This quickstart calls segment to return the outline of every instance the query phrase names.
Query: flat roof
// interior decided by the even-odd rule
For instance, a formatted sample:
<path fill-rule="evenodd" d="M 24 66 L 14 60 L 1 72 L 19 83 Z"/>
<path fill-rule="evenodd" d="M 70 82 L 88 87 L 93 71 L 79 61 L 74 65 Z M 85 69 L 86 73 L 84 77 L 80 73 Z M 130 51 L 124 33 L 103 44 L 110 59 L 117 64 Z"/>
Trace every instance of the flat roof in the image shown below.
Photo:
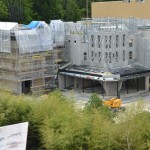
<path fill-rule="evenodd" d="M 94 77 L 90 79 L 96 79 L 103 80 L 103 78 L 116 78 L 113 80 L 120 80 L 120 78 L 123 79 L 127 79 L 133 78 L 138 76 L 142 76 L 144 74 L 150 74 L 150 68 L 148 68 L 139 63 L 134 63 L 127 66 L 115 68 L 110 68 L 108 69 L 104 68 L 92 67 L 84 65 L 78 66 L 75 65 L 69 66 L 65 68 L 59 70 L 61 74 L 63 71 L 63 73 L 67 75 L 67 74 L 72 76 L 77 74 L 79 76 L 77 77 L 85 78 L 90 76 L 92 77 Z M 95 77 L 100 77 L 98 78 L 94 78 Z"/>

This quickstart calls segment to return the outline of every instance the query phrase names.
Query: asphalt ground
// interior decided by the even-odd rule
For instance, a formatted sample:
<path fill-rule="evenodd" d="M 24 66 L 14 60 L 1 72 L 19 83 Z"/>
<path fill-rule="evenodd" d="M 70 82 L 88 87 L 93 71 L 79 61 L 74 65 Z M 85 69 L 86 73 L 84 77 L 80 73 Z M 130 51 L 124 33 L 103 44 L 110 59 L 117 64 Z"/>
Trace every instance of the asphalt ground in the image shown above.
<path fill-rule="evenodd" d="M 67 90 L 62 92 L 64 96 L 65 96 L 70 100 L 74 100 L 78 107 L 79 107 L 83 108 L 88 101 L 90 97 L 93 94 L 91 93 L 84 93 L 72 90 Z M 122 101 L 122 104 L 125 105 L 131 104 L 136 102 L 141 101 L 143 102 L 146 109 L 148 109 L 146 108 L 150 109 L 150 92 L 145 92 L 147 93 L 137 94 L 139 95 L 135 94 L 134 96 L 134 94 L 131 96 L 121 97 Z M 103 100 L 104 98 L 106 101 L 107 97 L 102 97 L 100 94 L 100 98 Z"/>

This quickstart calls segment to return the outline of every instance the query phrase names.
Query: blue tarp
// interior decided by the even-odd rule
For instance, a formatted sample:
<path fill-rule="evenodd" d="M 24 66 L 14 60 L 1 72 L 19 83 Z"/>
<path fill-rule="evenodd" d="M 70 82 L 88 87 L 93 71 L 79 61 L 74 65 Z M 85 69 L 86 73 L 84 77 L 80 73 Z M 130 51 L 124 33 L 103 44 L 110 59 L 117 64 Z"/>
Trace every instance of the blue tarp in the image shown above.
<path fill-rule="evenodd" d="M 40 21 L 32 21 L 30 24 L 22 26 L 29 29 L 31 29 L 36 28 L 42 26 L 42 22 Z"/>

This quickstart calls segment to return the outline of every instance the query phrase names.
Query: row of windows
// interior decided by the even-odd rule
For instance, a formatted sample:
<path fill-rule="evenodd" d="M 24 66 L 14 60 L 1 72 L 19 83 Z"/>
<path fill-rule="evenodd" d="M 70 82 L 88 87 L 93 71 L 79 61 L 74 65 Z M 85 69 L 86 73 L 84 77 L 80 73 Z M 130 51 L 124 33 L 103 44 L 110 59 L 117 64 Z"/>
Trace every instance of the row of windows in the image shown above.
<path fill-rule="evenodd" d="M 112 36 L 105 36 L 105 46 L 106 50 L 107 48 L 111 48 L 112 38 Z M 99 34 L 98 37 L 98 41 L 97 43 L 98 45 L 97 44 L 98 48 L 101 48 L 102 42 L 101 36 Z M 115 40 L 116 40 L 115 47 L 118 48 L 119 46 L 119 35 L 116 35 Z M 94 47 L 95 43 L 94 35 L 91 35 L 91 47 Z M 125 43 L 126 37 L 125 39 L 125 34 L 123 34 L 122 38 L 123 38 L 122 42 L 122 46 L 125 47 Z M 129 42 L 129 47 L 133 47 L 133 39 L 130 39 Z M 11 41 L 12 40 L 16 40 L 15 37 L 12 37 Z M 75 39 L 74 41 L 75 45 L 77 42 Z M 68 40 L 69 43 L 72 41 Z"/>
<path fill-rule="evenodd" d="M 117 63 L 118 61 L 118 51 L 115 52 L 117 53 L 108 52 L 110 53 L 106 52 L 105 55 L 105 60 L 107 64 L 108 62 L 111 63 L 112 62 L 112 58 L 115 58 Z M 96 58 L 98 54 L 98 59 L 100 63 L 101 61 L 101 56 L 102 58 L 101 53 L 102 52 L 95 53 L 94 55 L 94 51 L 91 51 L 91 58 L 93 62 L 95 56 Z M 133 55 L 132 51 L 130 51 L 129 54 L 129 59 L 132 59 Z M 125 55 L 125 50 L 123 50 L 123 60 L 124 62 L 126 58 Z M 87 60 L 87 53 L 84 53 L 84 60 Z"/>
<path fill-rule="evenodd" d="M 111 35 L 109 36 L 105 36 L 105 48 L 108 49 L 106 48 L 111 48 L 112 40 L 112 36 Z M 97 44 L 98 48 L 101 48 L 102 41 L 101 43 L 102 40 L 100 35 L 98 35 L 97 37 L 98 43 L 97 41 L 98 46 Z M 115 47 L 118 48 L 119 46 L 119 37 L 120 39 L 119 35 L 116 35 L 115 38 Z M 125 47 L 126 39 L 126 37 L 124 33 L 121 38 L 122 38 L 122 46 Z M 91 47 L 94 47 L 95 43 L 95 39 L 94 35 L 91 35 Z M 129 47 L 133 47 L 133 39 L 130 39 L 129 42 Z"/>

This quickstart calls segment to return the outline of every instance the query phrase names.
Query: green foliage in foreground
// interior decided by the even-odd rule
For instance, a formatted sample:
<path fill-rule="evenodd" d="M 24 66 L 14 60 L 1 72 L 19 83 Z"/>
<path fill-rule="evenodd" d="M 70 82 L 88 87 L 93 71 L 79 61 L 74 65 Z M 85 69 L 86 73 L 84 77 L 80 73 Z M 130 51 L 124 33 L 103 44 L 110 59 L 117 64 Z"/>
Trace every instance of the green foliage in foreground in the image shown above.
<path fill-rule="evenodd" d="M 150 113 L 142 111 L 142 107 L 138 105 L 127 108 L 125 112 L 118 113 L 114 117 L 109 110 L 103 106 L 97 95 L 92 95 L 86 107 L 82 110 L 76 108 L 74 102 L 65 98 L 58 90 L 46 96 L 37 97 L 33 96 L 15 96 L 10 93 L 6 92 L 0 92 L 0 126 L 23 122 L 28 120 L 29 124 L 28 143 L 27 149 L 30 150 L 137 150 L 146 150 L 150 149 Z"/>

